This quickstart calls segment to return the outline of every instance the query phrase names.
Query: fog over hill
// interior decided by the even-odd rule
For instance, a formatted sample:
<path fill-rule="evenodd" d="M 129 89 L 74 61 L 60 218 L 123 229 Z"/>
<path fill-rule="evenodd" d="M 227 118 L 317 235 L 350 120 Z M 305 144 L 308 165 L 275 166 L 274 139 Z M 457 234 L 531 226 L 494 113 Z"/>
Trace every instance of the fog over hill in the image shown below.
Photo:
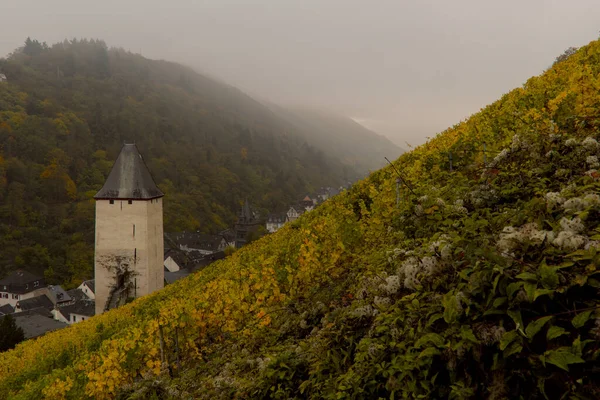
<path fill-rule="evenodd" d="M 75 0 L 23 0 L 2 2 L 3 30 L 0 40 L 0 56 L 9 53 L 29 35 L 52 43 L 75 37 L 102 38 L 111 46 L 120 46 L 150 58 L 177 61 L 219 77 L 255 97 L 266 98 L 278 104 L 300 104 L 329 109 L 361 121 L 369 128 L 386 136 L 400 146 L 421 144 L 438 132 L 472 114 L 504 93 L 505 88 L 518 86 L 529 76 L 540 73 L 550 65 L 555 57 L 570 46 L 582 46 L 599 35 L 600 5 L 597 0 L 508 0 L 497 2 L 474 0 L 437 1 L 381 0 L 374 3 L 362 0 L 202 0 L 106 0 L 99 2 Z"/>

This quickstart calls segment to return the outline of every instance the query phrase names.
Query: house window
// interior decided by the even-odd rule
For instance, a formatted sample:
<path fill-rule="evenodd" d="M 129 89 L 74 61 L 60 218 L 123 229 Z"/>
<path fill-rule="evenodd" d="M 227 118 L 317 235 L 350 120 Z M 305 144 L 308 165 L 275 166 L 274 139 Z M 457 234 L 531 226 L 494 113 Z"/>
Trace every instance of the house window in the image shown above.
<path fill-rule="evenodd" d="M 12 299 L 14 299 L 18 300 L 19 299 L 19 295 L 17 294 L 13 294 L 12 297 Z"/>
<path fill-rule="evenodd" d="M 81 317 L 81 320 L 84 321 L 86 319 L 83 317 Z"/>
<path fill-rule="evenodd" d="M 76 322 L 76 316 L 74 315 L 72 315 L 72 322 Z"/>
<path fill-rule="evenodd" d="M 33 286 L 36 287 L 40 286 L 39 285 L 39 281 L 35 281 Z"/>
<path fill-rule="evenodd" d="M 28 288 L 28 284 L 26 284 L 25 287 L 26 291 Z"/>
<path fill-rule="evenodd" d="M 109 199 L 109 204 L 114 204 L 114 200 L 112 198 L 110 201 Z"/>
<path fill-rule="evenodd" d="M 128 200 L 128 204 L 132 204 L 132 200 Z"/>

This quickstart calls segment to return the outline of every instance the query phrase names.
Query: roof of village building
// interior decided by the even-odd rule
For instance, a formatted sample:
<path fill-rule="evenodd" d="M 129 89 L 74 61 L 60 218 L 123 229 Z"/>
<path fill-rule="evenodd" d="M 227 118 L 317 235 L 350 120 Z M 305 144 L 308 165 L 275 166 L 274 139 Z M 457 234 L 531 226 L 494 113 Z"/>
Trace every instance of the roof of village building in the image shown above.
<path fill-rule="evenodd" d="M 191 249 L 211 251 L 218 251 L 219 247 L 227 241 L 220 235 L 213 235 L 197 232 L 179 232 L 175 233 L 164 234 L 167 236 L 178 246 L 185 247 L 191 250 Z"/>
<path fill-rule="evenodd" d="M 93 293 L 95 293 L 95 279 L 90 279 L 92 280 L 87 280 L 82 283 L 85 283 L 87 287 L 88 286 L 92 292 Z"/>
<path fill-rule="evenodd" d="M 164 274 L 164 279 L 167 284 L 170 284 L 178 280 L 188 276 L 190 273 L 189 271 L 185 269 L 181 269 L 181 270 L 175 272 L 165 271 Z"/>
<path fill-rule="evenodd" d="M 54 308 L 54 304 L 51 300 L 46 294 L 18 301 L 17 304 L 21 311 L 26 311 L 38 309 L 43 309 L 49 311 Z"/>
<path fill-rule="evenodd" d="M 77 301 L 74 304 L 59 308 L 60 313 L 69 321 L 72 314 L 78 315 L 82 315 L 87 317 L 91 317 L 95 315 L 95 301 L 85 298 Z"/>
<path fill-rule="evenodd" d="M 14 308 L 9 304 L 4 304 L 6 305 L 0 306 L 0 316 L 4 315 L 11 314 L 14 312 Z"/>
<path fill-rule="evenodd" d="M 68 324 L 55 320 L 49 316 L 43 315 L 35 311 L 31 311 L 12 314 L 15 321 L 15 324 L 23 330 L 25 338 L 26 339 L 34 338 L 42 335 L 48 332 L 60 329 L 68 326 Z"/>
<path fill-rule="evenodd" d="M 80 289 L 76 288 L 77 289 L 72 289 L 68 291 L 67 292 L 71 298 L 71 302 L 72 301 L 76 302 L 83 299 L 89 299 L 87 295 Z"/>
<path fill-rule="evenodd" d="M 164 260 L 166 261 L 169 257 L 178 264 L 180 268 L 184 267 L 187 261 L 184 252 L 181 251 L 177 249 L 165 249 L 164 254 Z"/>
<path fill-rule="evenodd" d="M 47 294 L 49 298 L 54 304 L 59 303 L 70 302 L 71 298 L 69 294 L 59 285 L 49 285 L 47 288 Z"/>
<path fill-rule="evenodd" d="M 12 285 L 19 286 L 23 286 L 29 283 L 42 280 L 42 278 L 27 271 L 18 269 L 20 270 L 13 271 L 11 274 L 0 280 L 0 286 L 7 286 Z"/>
<path fill-rule="evenodd" d="M 267 222 L 272 223 L 285 223 L 287 220 L 287 214 L 285 213 L 272 213 L 271 215 L 270 213 L 267 219 Z"/>
<path fill-rule="evenodd" d="M 165 196 L 158 188 L 151 175 L 144 161 L 135 144 L 124 144 L 118 157 L 114 164 L 110 173 L 103 187 L 94 197 L 96 199 L 118 199 L 147 200 Z"/>

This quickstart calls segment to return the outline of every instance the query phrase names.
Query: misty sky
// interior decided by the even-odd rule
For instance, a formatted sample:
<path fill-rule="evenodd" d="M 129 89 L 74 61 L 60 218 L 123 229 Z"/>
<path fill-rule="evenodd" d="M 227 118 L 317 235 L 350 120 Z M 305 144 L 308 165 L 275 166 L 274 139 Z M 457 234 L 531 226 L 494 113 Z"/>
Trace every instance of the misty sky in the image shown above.
<path fill-rule="evenodd" d="M 426 138 L 460 121 L 552 64 L 553 60 L 569 46 L 581 46 L 597 38 L 600 30 L 600 1 L 596 0 L 455 0 L 451 1 L 415 0 L 255 0 L 251 1 L 211 0 L 0 0 L 1 31 L 0 55 L 5 55 L 21 44 L 27 36 L 51 43 L 74 37 L 101 38 L 110 46 L 122 47 L 149 57 L 182 62 L 237 86 L 251 95 L 281 103 L 325 107 L 352 117 L 403 146 L 423 143 Z"/>

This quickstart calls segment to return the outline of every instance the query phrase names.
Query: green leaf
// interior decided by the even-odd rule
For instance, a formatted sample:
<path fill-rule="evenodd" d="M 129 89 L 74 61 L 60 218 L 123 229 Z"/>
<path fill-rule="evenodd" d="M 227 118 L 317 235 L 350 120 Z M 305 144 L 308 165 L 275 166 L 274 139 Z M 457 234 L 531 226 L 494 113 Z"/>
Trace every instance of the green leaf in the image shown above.
<path fill-rule="evenodd" d="M 462 339 L 468 341 L 475 343 L 479 343 L 472 330 L 472 329 L 467 326 L 462 326 L 461 329 L 461 334 L 460 334 Z"/>
<path fill-rule="evenodd" d="M 554 293 L 554 290 L 550 289 L 536 289 L 534 293 L 534 299 L 533 297 L 534 302 L 538 297 L 545 295 L 549 295 Z"/>
<path fill-rule="evenodd" d="M 522 319 L 520 311 L 516 310 L 508 310 L 507 313 L 515 323 L 516 327 L 515 329 L 520 330 L 524 328 Z"/>
<path fill-rule="evenodd" d="M 520 343 L 523 339 L 519 338 L 520 339 L 519 341 L 515 341 L 508 345 L 506 349 L 504 350 L 503 355 L 504 358 L 508 358 L 511 355 L 516 354 L 521 352 L 523 348 L 522 344 Z"/>
<path fill-rule="evenodd" d="M 428 333 L 423 336 L 415 343 L 415 347 L 419 348 L 421 347 L 425 344 L 430 343 L 438 347 L 442 347 L 444 345 L 444 341 L 443 337 L 438 334 L 434 333 Z"/>
<path fill-rule="evenodd" d="M 578 329 L 584 326 L 587 321 L 588 321 L 593 310 L 589 310 L 581 313 L 575 316 L 572 320 L 572 325 L 576 328 Z"/>
<path fill-rule="evenodd" d="M 443 315 L 445 322 L 450 324 L 456 320 L 460 314 L 461 310 L 460 306 L 459 301 L 453 293 L 449 292 L 444 295 L 442 299 L 442 304 L 444 308 L 444 312 Z"/>
<path fill-rule="evenodd" d="M 496 308 L 500 306 L 505 303 L 506 303 L 507 299 L 507 297 L 498 297 L 500 298 L 496 298 L 493 303 L 493 307 Z"/>
<path fill-rule="evenodd" d="M 568 365 L 578 363 L 585 363 L 585 361 L 580 357 L 572 353 L 569 348 L 562 347 L 555 350 L 547 351 L 544 355 L 542 361 L 548 363 L 552 364 L 566 371 L 569 371 Z"/>
<path fill-rule="evenodd" d="M 524 272 L 516 276 L 517 279 L 521 279 L 521 280 L 537 282 L 538 279 L 536 274 L 528 272 Z"/>
<path fill-rule="evenodd" d="M 428 347 L 421 352 L 418 357 L 419 359 L 425 357 L 431 357 L 440 354 L 440 352 L 437 348 L 433 347 Z"/>
<path fill-rule="evenodd" d="M 564 328 L 556 326 L 552 326 L 548 329 L 547 334 L 547 340 L 551 340 L 565 334 L 568 334 Z"/>
<path fill-rule="evenodd" d="M 433 325 L 434 322 L 443 317 L 443 314 L 441 313 L 435 313 L 430 317 L 426 326 L 429 327 L 432 325 Z"/>
<path fill-rule="evenodd" d="M 547 316 L 538 319 L 529 323 L 525 331 L 526 334 L 530 341 L 533 339 L 533 338 L 550 319 L 552 319 L 552 316 Z"/>
<path fill-rule="evenodd" d="M 526 282 L 524 285 L 524 289 L 530 302 L 533 302 L 535 297 L 535 293 L 537 285 L 536 283 Z"/>
<path fill-rule="evenodd" d="M 501 339 L 499 344 L 500 350 L 504 351 L 513 341 L 519 338 L 518 332 L 516 330 L 512 330 L 514 331 L 505 332 Z"/>
<path fill-rule="evenodd" d="M 512 298 L 513 294 L 522 286 L 524 282 L 522 281 L 518 281 L 520 282 L 515 282 L 508 285 L 506 289 L 506 293 L 508 297 L 508 298 Z"/>
<path fill-rule="evenodd" d="M 553 289 L 557 287 L 559 282 L 559 278 L 557 272 L 556 273 L 557 267 L 547 266 L 544 261 L 539 266 L 538 272 L 540 276 L 540 280 L 545 289 Z"/>

